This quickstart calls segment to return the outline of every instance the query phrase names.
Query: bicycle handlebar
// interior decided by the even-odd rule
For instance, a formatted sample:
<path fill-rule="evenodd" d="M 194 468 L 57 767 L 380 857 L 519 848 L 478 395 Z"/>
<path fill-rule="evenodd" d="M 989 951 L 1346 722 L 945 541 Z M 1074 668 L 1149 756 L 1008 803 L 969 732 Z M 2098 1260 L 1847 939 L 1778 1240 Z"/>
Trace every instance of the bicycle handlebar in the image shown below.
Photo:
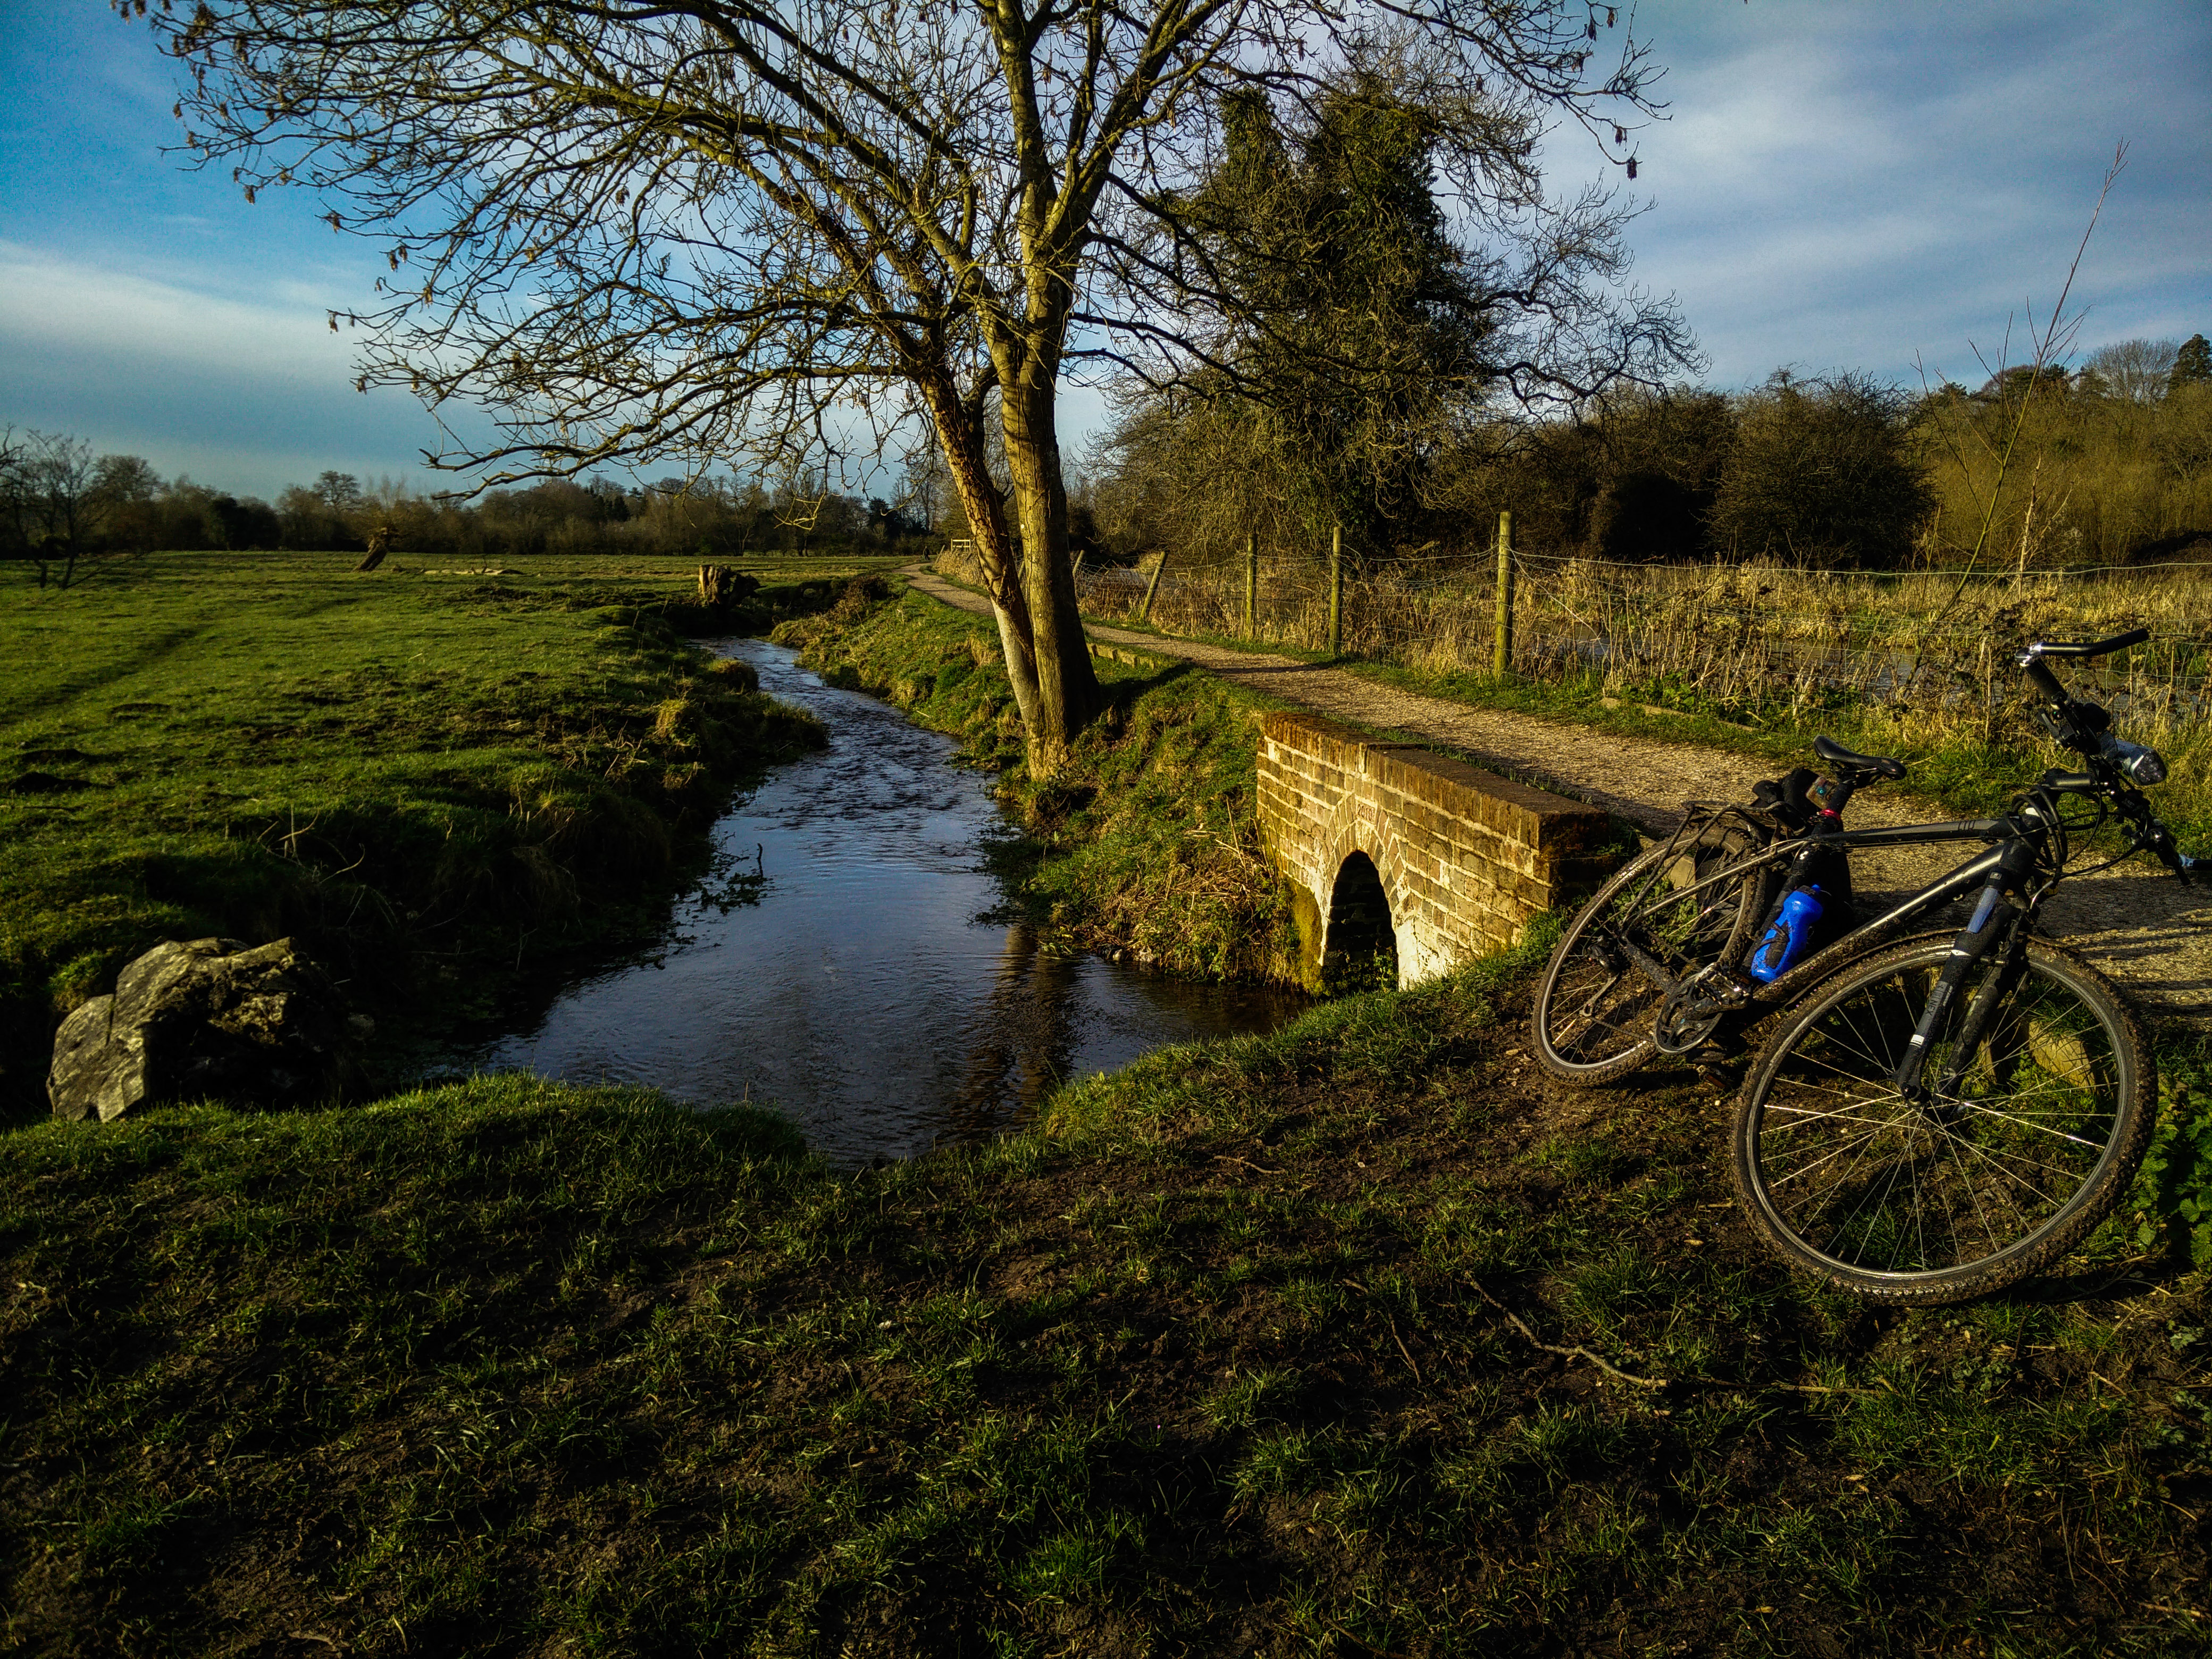
<path fill-rule="evenodd" d="M 2030 659 L 2043 657 L 2073 659 L 2094 658 L 2147 641 L 2153 636 L 2148 628 L 2139 628 L 2100 641 L 2079 641 L 2069 642 L 2036 641 L 2027 646 L 2021 665 L 2027 666 Z"/>
<path fill-rule="evenodd" d="M 2202 867 L 2199 861 L 2182 853 L 2170 829 L 2152 812 L 2143 794 L 2114 769 L 2107 769 L 2111 775 L 2061 773 L 2055 769 L 2045 775 L 2044 786 L 2056 793 L 2073 793 L 2079 781 L 2093 782 L 2130 827 L 2133 841 L 2130 851 L 2146 850 L 2155 855 L 2184 885 L 2212 878 Z"/>
<path fill-rule="evenodd" d="M 2100 732 L 2109 725 L 2109 717 L 2099 705 L 2075 702 L 2045 659 L 2087 659 L 2142 643 L 2153 637 L 2148 628 L 2138 628 L 2100 641 L 2031 642 L 2018 657 L 2019 665 L 2045 697 L 2051 723 L 2046 728 L 2090 763 L 2086 772 L 2063 772 L 2055 769 L 2045 775 L 2043 787 L 2058 793 L 2095 793 L 2106 795 L 2133 827 L 2136 848 L 2152 852 L 2184 884 L 2212 879 L 2197 860 L 2182 854 L 2170 830 L 2153 815 L 2130 775 L 2116 762 Z"/>
<path fill-rule="evenodd" d="M 2016 661 L 2043 696 L 2051 724 L 2046 727 L 2062 743 L 2092 759 L 2092 770 L 2100 770 L 2094 753 L 2097 734 L 2109 726 L 2109 716 L 2100 705 L 2075 702 L 2049 665 L 2045 659 L 2087 659 L 2150 640 L 2150 629 L 2142 627 L 2103 641 L 2066 642 L 2033 641 L 2021 651 Z"/>

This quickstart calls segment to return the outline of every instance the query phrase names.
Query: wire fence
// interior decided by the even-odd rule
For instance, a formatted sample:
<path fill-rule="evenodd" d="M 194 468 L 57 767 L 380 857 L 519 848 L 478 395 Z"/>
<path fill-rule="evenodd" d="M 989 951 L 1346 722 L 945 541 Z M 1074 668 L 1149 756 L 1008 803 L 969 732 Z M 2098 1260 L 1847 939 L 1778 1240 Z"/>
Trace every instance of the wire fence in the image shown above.
<path fill-rule="evenodd" d="M 2165 743 L 2204 735 L 2212 716 L 2212 579 L 2205 564 L 2018 572 L 1836 572 L 1763 564 L 1638 567 L 1525 548 L 1512 556 L 1508 661 L 1513 675 L 1552 683 L 1595 683 L 1627 700 L 1703 712 L 1755 726 L 1799 725 L 1842 708 L 1879 716 L 1926 740 L 1961 737 L 1986 742 L 2016 733 L 2025 713 L 2014 654 L 2027 639 L 2101 636 L 2148 625 L 2153 642 L 2073 675 L 2127 718 L 2131 734 Z M 1262 551 L 1258 557 L 1183 562 L 1175 557 L 1077 572 L 1085 611 L 1103 620 L 1148 620 L 1167 631 L 1325 651 L 1330 647 L 1330 574 L 1327 559 Z M 1342 652 L 1439 676 L 1492 673 L 1497 652 L 1497 563 L 1458 554 L 1345 565 L 1338 620 Z M 940 567 L 976 581 L 972 553 L 954 548 Z"/>

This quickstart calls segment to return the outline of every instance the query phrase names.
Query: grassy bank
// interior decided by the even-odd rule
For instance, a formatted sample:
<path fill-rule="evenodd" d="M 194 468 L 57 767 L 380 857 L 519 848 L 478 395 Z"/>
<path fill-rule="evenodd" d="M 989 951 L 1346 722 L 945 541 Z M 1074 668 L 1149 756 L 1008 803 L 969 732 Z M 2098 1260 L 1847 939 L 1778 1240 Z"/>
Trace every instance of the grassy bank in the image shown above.
<path fill-rule="evenodd" d="M 1727 1104 L 1692 1073 L 1653 1073 L 1610 1091 L 1550 1091 L 1523 1054 L 1529 951 L 1407 993 L 1339 1000 L 1270 1036 L 1165 1051 L 1066 1091 L 1030 1132 L 859 1174 L 825 1168 L 777 1120 L 741 1109 L 697 1115 L 646 1093 L 493 1078 L 317 1114 L 172 1107 L 106 1127 L 35 1123 L 0 1139 L 0 1648 L 54 1656 L 134 1652 L 1371 1655 L 2182 1653 L 2212 1648 L 2212 1299 L 2166 1227 L 2187 1148 L 2169 1138 L 2129 1205 L 2059 1274 L 1966 1310 L 1876 1313 L 1790 1279 L 1737 1221 L 1720 1156 Z M 1183 671 L 1148 676 L 1106 665 L 1115 709 L 1049 787 L 1006 775 L 1034 839 L 1013 874 L 1073 937 L 1155 951 L 1188 971 L 1262 970 L 1272 888 L 1248 841 L 1254 700 Z M 556 749 L 556 722 L 463 744 L 490 715 L 370 752 L 367 731 L 327 727 L 324 766 L 279 732 L 290 787 L 437 775 L 436 757 L 536 753 L 678 823 L 654 689 L 706 677 L 657 626 L 650 573 L 629 592 L 548 568 L 527 593 L 376 599 L 348 649 L 430 649 L 454 659 L 425 708 L 636 712 L 635 748 Z M 795 628 L 827 673 L 884 690 L 990 763 L 1017 758 L 1020 741 L 984 623 L 912 597 Z M 2164 1113 L 2211 1122 L 2212 1066 L 2199 1052 L 2165 1063 Z M 348 637 L 334 577 L 301 578 L 302 653 Z M 554 685 L 492 688 L 486 638 L 518 640 Z M 271 656 L 190 682 L 284 690 Z M 241 713 L 228 728 L 243 768 L 264 765 Z M 137 764 L 188 751 L 181 719 Z"/>
<path fill-rule="evenodd" d="M 735 781 L 822 741 L 814 722 L 749 690 L 745 675 L 714 671 L 670 628 L 705 620 L 684 609 L 691 569 L 544 559 L 500 573 L 351 572 L 351 555 L 183 554 L 137 560 L 66 593 L 34 589 L 22 573 L 0 573 L 0 651 L 11 665 L 0 687 L 0 833 L 10 852 L 0 866 L 0 1115 L 36 1113 L 54 1025 L 132 957 L 161 938 L 301 936 L 379 1016 L 479 1009 L 519 968 L 656 927 L 666 884 Z M 733 623 L 773 623 L 778 605 L 826 604 L 838 572 L 794 569 Z"/>
<path fill-rule="evenodd" d="M 1162 1053 L 1063 1095 L 1039 1131 L 856 1176 L 810 1164 L 767 1119 L 677 1111 L 644 1096 L 490 1080 L 350 1111 L 275 1117 L 176 1109 L 96 1131 L 46 1124 L 0 1142 L 0 1627 L 9 1647 L 49 1656 L 140 1651 L 1297 1654 L 2170 1654 L 2207 1645 L 2212 1330 L 2203 1279 L 2136 1256 L 2126 1219 L 2105 1230 L 2065 1276 L 1964 1310 L 1877 1315 L 1790 1280 L 1736 1224 L 1717 1154 L 1723 1103 L 1685 1073 L 1565 1097 L 1537 1088 L 1521 1048 L 1526 962 L 1472 969 L 1413 993 L 1328 1004 L 1274 1036 Z"/>
<path fill-rule="evenodd" d="M 1103 659 L 1097 664 L 1109 701 L 1106 714 L 1080 738 L 1054 778 L 1039 785 L 1024 771 L 1022 729 L 990 622 L 911 592 L 878 606 L 852 605 L 783 625 L 775 637 L 803 647 L 804 660 L 832 680 L 886 697 L 921 723 L 958 738 L 972 763 L 1000 773 L 1000 796 L 1026 831 L 1026 841 L 1000 848 L 1000 872 L 1012 894 L 1069 945 L 1116 952 L 1190 975 L 1297 980 L 1297 943 L 1287 890 L 1261 855 L 1257 837 L 1255 773 L 1258 715 L 1273 704 L 1188 668 L 1139 669 Z"/>

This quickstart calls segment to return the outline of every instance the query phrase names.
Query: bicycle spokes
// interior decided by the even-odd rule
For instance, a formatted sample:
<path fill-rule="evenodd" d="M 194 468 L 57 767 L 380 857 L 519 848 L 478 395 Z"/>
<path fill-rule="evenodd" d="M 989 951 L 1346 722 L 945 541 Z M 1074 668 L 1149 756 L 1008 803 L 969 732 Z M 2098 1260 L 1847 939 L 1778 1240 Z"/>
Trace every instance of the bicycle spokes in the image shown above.
<path fill-rule="evenodd" d="M 1579 1082 L 1631 1062 L 1650 1050 L 1655 1016 L 1669 989 L 1726 954 L 1747 927 L 1746 877 L 1735 865 L 1744 848 L 1739 838 L 1656 850 L 1630 866 L 1573 921 L 1539 988 L 1535 1022 L 1540 1055 L 1554 1075 Z"/>
<path fill-rule="evenodd" d="M 1880 1273 L 1926 1273 L 1986 1259 L 2039 1232 L 2079 1194 L 2106 1158 L 2118 1110 L 2112 1035 L 2097 1012 L 2048 975 L 2025 971 L 1972 1054 L 1955 1053 L 1958 1018 L 1936 1037 L 1923 1077 L 1951 1079 L 1951 1088 L 1908 1100 L 1893 1080 L 1935 978 L 1933 969 L 1915 967 L 1888 971 L 1840 996 L 1808 1026 L 1771 1079 L 1757 1126 L 1755 1158 L 1775 1218 L 1818 1254 L 1853 1270 Z"/>

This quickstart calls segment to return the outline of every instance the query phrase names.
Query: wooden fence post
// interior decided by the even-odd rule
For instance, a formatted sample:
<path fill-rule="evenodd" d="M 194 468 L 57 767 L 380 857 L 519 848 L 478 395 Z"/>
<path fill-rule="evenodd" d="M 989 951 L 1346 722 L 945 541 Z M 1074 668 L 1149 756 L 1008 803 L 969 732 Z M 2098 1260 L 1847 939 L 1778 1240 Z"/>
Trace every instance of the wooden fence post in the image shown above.
<path fill-rule="evenodd" d="M 1340 523 L 1333 528 L 1330 567 L 1328 648 L 1332 655 L 1341 655 L 1341 617 L 1342 597 L 1341 527 Z"/>
<path fill-rule="evenodd" d="M 1140 613 L 1140 620 L 1149 622 L 1155 593 L 1158 588 L 1169 556 L 1168 550 L 1164 549 L 1160 554 L 1146 587 Z"/>
<path fill-rule="evenodd" d="M 1246 638 L 1251 638 L 1256 635 L 1256 603 L 1258 580 L 1257 535 L 1249 532 L 1245 574 L 1243 629 Z"/>
<path fill-rule="evenodd" d="M 1511 513 L 1508 509 L 1499 514 L 1497 538 L 1497 565 L 1494 629 L 1493 673 L 1501 679 L 1510 674 L 1512 658 L 1512 625 Z"/>

